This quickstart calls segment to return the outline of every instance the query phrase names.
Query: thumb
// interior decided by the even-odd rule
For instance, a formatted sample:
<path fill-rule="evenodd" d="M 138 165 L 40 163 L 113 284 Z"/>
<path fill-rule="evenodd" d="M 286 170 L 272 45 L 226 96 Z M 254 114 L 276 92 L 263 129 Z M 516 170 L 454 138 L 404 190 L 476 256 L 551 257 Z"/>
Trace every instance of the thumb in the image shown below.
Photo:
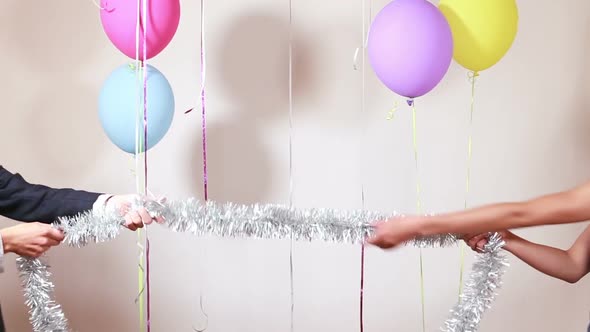
<path fill-rule="evenodd" d="M 382 221 L 378 222 L 374 225 L 374 232 L 370 235 L 369 236 L 367 240 L 367 243 L 378 246 L 382 245 L 382 243 L 384 240 L 383 227 L 385 223 L 385 222 Z"/>
<path fill-rule="evenodd" d="M 64 237 L 65 237 L 63 232 L 62 231 L 52 227 L 47 231 L 47 237 L 54 240 L 59 242 L 63 241 Z"/>

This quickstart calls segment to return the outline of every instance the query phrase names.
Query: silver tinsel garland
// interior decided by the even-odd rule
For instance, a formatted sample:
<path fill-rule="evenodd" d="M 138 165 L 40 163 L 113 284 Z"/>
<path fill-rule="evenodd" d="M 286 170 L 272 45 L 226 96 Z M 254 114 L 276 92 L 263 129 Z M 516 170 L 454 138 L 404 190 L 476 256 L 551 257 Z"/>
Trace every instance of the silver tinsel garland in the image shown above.
<path fill-rule="evenodd" d="M 52 297 L 54 286 L 50 279 L 51 274 L 48 269 L 48 266 L 39 259 L 33 259 L 17 257 L 17 265 L 22 281 L 26 300 L 25 304 L 29 307 L 30 320 L 34 332 L 68 332 L 68 327 L 67 320 L 62 311 L 61 306 L 54 301 Z"/>
<path fill-rule="evenodd" d="M 389 215 L 366 211 L 342 211 L 330 209 L 310 209 L 304 210 L 269 204 L 241 205 L 231 203 L 221 204 L 210 201 L 203 203 L 193 199 L 177 201 L 167 203 L 149 200 L 137 204 L 145 207 L 154 217 L 161 216 L 165 218 L 164 225 L 175 232 L 188 232 L 199 236 L 208 235 L 212 236 L 269 239 L 289 239 L 312 241 L 325 241 L 354 244 L 363 242 L 372 235 L 374 229 L 372 223 L 378 220 L 383 220 L 401 215 Z M 490 238 L 483 254 L 479 256 L 473 268 L 460 301 L 453 309 L 451 317 L 446 321 L 442 330 L 446 332 L 471 332 L 476 331 L 485 310 L 489 308 L 494 299 L 495 291 L 500 285 L 503 270 L 507 263 L 501 251 L 503 243 L 499 235 L 495 234 Z M 60 307 L 52 299 L 53 284 L 50 280 L 47 266 L 38 259 L 18 258 L 18 266 L 23 282 L 25 294 L 30 311 L 30 319 L 35 332 L 58 332 L 67 331 L 67 321 Z M 65 232 L 65 243 L 71 246 L 80 247 L 92 243 L 106 242 L 115 238 L 119 233 L 124 222 L 120 214 L 106 210 L 96 210 L 74 217 L 61 219 L 54 225 Z M 405 244 L 420 247 L 445 247 L 455 244 L 459 239 L 456 235 L 446 234 L 415 239 Z"/>
<path fill-rule="evenodd" d="M 442 331 L 447 332 L 473 332 L 477 331 L 483 315 L 486 310 L 490 308 L 498 289 L 501 285 L 502 279 L 505 269 L 508 265 L 507 259 L 501 249 L 505 243 L 498 233 L 494 233 L 489 236 L 483 253 L 478 256 L 476 261 L 473 265 L 472 270 L 461 295 L 459 303 L 451 310 L 451 317 L 446 320 Z"/>

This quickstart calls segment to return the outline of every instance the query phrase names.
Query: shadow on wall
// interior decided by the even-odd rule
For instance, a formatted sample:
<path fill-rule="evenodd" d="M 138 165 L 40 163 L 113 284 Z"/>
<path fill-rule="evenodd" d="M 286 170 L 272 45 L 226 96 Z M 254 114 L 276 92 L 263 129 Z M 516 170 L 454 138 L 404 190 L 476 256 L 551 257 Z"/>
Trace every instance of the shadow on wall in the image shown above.
<path fill-rule="evenodd" d="M 59 0 L 47 2 L 8 0 L 3 5 L 2 12 L 6 14 L 0 20 L 0 41 L 3 46 L 3 54 L 4 64 L 26 71 L 19 79 L 17 75 L 13 89 L 21 83 L 28 91 L 22 92 L 28 99 L 22 109 L 12 111 L 27 114 L 21 118 L 26 120 L 27 129 L 18 133 L 18 140 L 24 143 L 26 155 L 45 166 L 44 175 L 61 174 L 76 169 L 78 174 L 84 174 L 93 165 L 97 147 L 104 143 L 96 110 L 98 87 L 92 84 L 93 80 L 84 80 L 84 70 L 92 67 L 93 57 L 104 43 L 98 42 L 103 38 L 98 17 L 98 9 L 88 1 L 77 1 Z M 63 150 L 68 151 L 68 159 L 63 154 Z"/>
<path fill-rule="evenodd" d="M 279 127 L 287 129 L 289 105 L 289 24 L 286 18 L 281 18 L 263 13 L 256 12 L 244 15 L 232 21 L 226 31 L 222 33 L 220 48 L 213 51 L 210 56 L 220 60 L 218 68 L 213 68 L 215 73 L 220 73 L 225 95 L 231 100 L 232 107 L 231 116 L 222 123 L 208 124 L 207 136 L 209 195 L 211 199 L 248 204 L 264 200 L 275 173 L 271 166 L 270 154 L 264 136 L 266 127 Z M 311 73 L 310 52 L 309 47 L 294 30 L 293 35 L 293 98 L 301 97 L 310 87 Z M 198 178 L 195 193 L 198 197 L 203 197 L 202 179 L 203 169 L 202 142 L 200 129 L 189 152 L 193 155 L 190 172 L 187 178 Z M 288 133 L 284 132 L 285 151 L 288 146 Z M 190 116 L 198 116 L 201 108 L 197 108 Z M 209 114 L 215 111 L 210 104 L 207 105 Z M 296 108 L 293 114 L 299 114 L 301 110 Z"/>

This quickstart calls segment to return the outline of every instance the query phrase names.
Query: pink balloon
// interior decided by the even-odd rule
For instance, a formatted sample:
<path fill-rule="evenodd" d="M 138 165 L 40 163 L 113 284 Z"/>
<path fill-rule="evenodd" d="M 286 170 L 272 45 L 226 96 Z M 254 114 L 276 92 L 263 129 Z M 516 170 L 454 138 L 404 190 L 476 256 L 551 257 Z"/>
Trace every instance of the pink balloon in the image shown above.
<path fill-rule="evenodd" d="M 138 1 L 140 1 L 141 10 L 143 11 L 143 1 L 145 0 L 101 0 L 101 10 L 100 15 L 103 28 L 106 34 L 113 44 L 123 53 L 132 59 L 136 59 L 136 33 Z M 179 0 L 147 0 L 147 47 L 146 51 L 148 59 L 152 58 L 160 53 L 170 42 L 174 36 L 177 30 L 180 18 L 180 4 Z M 143 61 L 143 23 L 140 18 L 139 53 L 139 59 Z"/>

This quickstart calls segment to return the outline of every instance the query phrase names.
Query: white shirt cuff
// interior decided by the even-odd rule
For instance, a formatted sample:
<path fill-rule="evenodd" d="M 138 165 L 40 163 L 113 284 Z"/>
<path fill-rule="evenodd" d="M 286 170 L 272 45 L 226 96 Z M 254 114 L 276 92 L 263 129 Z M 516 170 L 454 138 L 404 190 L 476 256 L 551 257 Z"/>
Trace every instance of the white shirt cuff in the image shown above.
<path fill-rule="evenodd" d="M 113 196 L 114 195 L 108 194 L 102 194 L 104 195 L 100 195 L 93 205 L 93 210 L 101 209 L 105 207 L 106 205 L 107 200 Z"/>

